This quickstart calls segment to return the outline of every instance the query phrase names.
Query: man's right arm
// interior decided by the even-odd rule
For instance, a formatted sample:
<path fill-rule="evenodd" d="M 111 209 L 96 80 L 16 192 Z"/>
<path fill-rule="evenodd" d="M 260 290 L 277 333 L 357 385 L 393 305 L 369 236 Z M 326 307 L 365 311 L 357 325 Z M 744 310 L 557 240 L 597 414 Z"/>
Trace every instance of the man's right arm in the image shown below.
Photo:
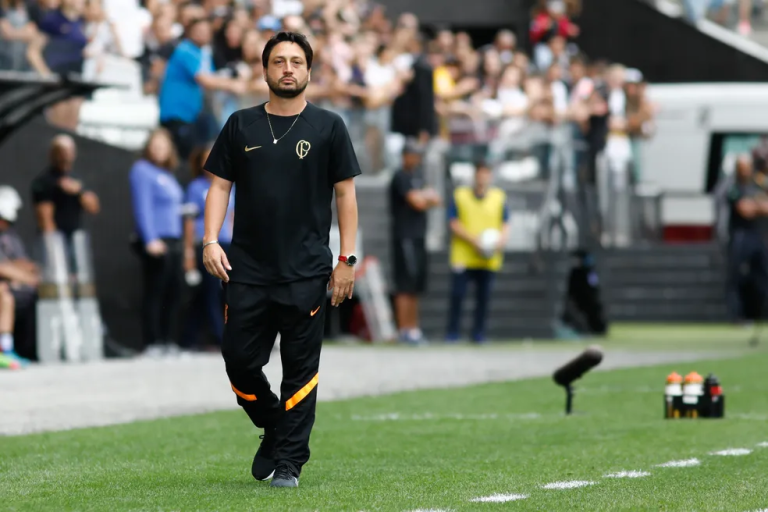
<path fill-rule="evenodd" d="M 395 179 L 395 187 L 398 194 L 403 197 L 407 204 L 413 209 L 420 212 L 425 211 L 439 204 L 439 198 L 433 196 L 420 189 L 413 188 L 411 181 L 405 174 L 399 174 Z"/>
<path fill-rule="evenodd" d="M 475 247 L 479 247 L 479 243 L 478 239 L 470 234 L 465 228 L 459 219 L 457 206 L 455 200 L 453 200 L 448 209 L 449 227 L 454 236 L 470 244 Z"/>
<path fill-rule="evenodd" d="M 38 178 L 32 183 L 32 199 L 35 206 L 35 211 L 38 227 L 44 233 L 52 232 L 56 230 L 56 226 L 54 218 L 55 207 L 53 201 L 53 190 L 49 183 L 42 179 Z"/>
<path fill-rule="evenodd" d="M 204 219 L 204 243 L 217 239 L 218 235 L 221 231 L 226 215 L 229 203 L 230 194 L 233 183 L 217 176 L 213 176 L 212 181 L 206 199 Z"/>
<path fill-rule="evenodd" d="M 216 75 L 212 73 L 201 71 L 202 63 L 199 57 L 184 49 L 184 47 L 176 50 L 171 59 L 177 61 L 184 69 L 200 86 L 207 90 L 222 90 L 231 92 L 235 94 L 241 94 L 245 92 L 246 88 L 245 82 L 230 78 Z"/>
<path fill-rule="evenodd" d="M 36 271 L 30 268 L 25 268 L 25 266 L 9 261 L 0 262 L 0 278 L 8 280 L 12 282 L 19 282 L 31 286 L 37 286 L 39 282 L 39 277 Z"/>
<path fill-rule="evenodd" d="M 55 208 L 53 203 L 49 201 L 45 201 L 35 205 L 35 212 L 39 229 L 43 232 L 46 233 L 52 232 L 56 230 L 56 225 L 54 219 L 54 212 Z"/>
<path fill-rule="evenodd" d="M 231 192 L 233 184 L 236 180 L 236 173 L 235 166 L 237 158 L 233 150 L 233 144 L 236 139 L 238 121 L 236 115 L 231 115 L 216 140 L 204 165 L 204 169 L 212 174 L 212 180 L 206 197 L 204 219 L 204 232 L 203 243 L 216 241 L 222 228 L 227 212 Z M 219 244 L 211 244 L 203 247 L 203 262 L 207 271 L 225 282 L 230 281 L 226 270 L 232 270 L 225 253 Z"/>

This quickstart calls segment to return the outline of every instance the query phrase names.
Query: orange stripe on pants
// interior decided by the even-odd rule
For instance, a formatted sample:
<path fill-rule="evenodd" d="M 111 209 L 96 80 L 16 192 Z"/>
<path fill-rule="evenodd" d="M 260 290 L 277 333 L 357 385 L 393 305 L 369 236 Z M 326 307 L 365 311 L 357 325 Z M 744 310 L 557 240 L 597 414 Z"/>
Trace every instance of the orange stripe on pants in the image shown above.
<path fill-rule="evenodd" d="M 286 403 L 286 411 L 290 410 L 298 404 L 302 400 L 317 386 L 319 377 L 319 373 L 317 373 L 310 381 L 289 399 Z"/>
<path fill-rule="evenodd" d="M 235 393 L 238 396 L 242 398 L 247 401 L 256 401 L 257 399 L 256 395 L 252 394 L 246 394 L 240 391 L 232 384 L 231 385 L 232 389 Z"/>

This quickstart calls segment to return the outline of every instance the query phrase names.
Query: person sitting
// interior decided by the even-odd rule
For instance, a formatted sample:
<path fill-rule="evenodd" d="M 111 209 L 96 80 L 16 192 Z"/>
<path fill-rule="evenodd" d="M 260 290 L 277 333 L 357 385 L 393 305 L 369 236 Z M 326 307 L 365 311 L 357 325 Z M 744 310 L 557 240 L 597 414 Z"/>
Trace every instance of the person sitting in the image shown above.
<path fill-rule="evenodd" d="M 9 186 L 1 186 L 0 191 L 0 352 L 8 359 L 24 365 L 34 356 L 34 335 L 32 331 L 36 298 L 36 290 L 40 280 L 40 273 L 37 265 L 28 258 L 22 240 L 12 227 L 16 223 L 18 211 L 22 203 L 17 191 Z M 18 353 L 15 338 L 19 341 L 20 354 Z"/>

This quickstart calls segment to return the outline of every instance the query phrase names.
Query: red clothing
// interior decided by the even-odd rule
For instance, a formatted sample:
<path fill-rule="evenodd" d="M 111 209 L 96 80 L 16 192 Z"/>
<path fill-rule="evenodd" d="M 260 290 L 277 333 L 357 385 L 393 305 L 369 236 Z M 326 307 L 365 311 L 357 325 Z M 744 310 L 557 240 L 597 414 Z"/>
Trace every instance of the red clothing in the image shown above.
<path fill-rule="evenodd" d="M 544 12 L 536 16 L 532 21 L 529 35 L 531 43 L 535 44 L 542 42 L 555 35 L 559 35 L 568 38 L 574 25 L 567 17 L 563 16 L 558 19 L 554 19 L 549 13 Z"/>

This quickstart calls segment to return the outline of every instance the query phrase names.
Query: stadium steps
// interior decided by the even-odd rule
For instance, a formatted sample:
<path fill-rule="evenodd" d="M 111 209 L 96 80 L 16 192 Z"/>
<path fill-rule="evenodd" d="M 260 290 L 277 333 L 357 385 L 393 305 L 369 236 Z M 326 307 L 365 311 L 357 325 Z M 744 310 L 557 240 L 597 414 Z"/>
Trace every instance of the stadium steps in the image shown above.
<path fill-rule="evenodd" d="M 505 254 L 505 263 L 497 276 L 489 306 L 488 337 L 492 339 L 551 339 L 555 337 L 555 320 L 559 315 L 560 308 L 566 288 L 568 269 L 568 258 L 558 259 L 550 255 L 556 278 L 550 281 L 548 271 L 539 274 L 532 266 L 532 254 L 527 252 L 513 252 Z M 437 340 L 442 339 L 446 333 L 451 285 L 451 273 L 447 251 L 431 253 L 428 290 L 422 298 L 420 306 L 421 327 L 428 337 Z M 470 285 L 463 304 L 462 335 L 468 337 L 471 328 L 474 309 L 474 288 Z"/>
<path fill-rule="evenodd" d="M 609 321 L 668 321 L 719 322 L 728 320 L 725 297 L 726 287 L 726 275 L 725 262 L 718 246 L 711 244 L 697 244 L 692 245 L 645 247 L 606 250 L 601 253 L 598 263 L 601 274 L 603 299 Z"/>

